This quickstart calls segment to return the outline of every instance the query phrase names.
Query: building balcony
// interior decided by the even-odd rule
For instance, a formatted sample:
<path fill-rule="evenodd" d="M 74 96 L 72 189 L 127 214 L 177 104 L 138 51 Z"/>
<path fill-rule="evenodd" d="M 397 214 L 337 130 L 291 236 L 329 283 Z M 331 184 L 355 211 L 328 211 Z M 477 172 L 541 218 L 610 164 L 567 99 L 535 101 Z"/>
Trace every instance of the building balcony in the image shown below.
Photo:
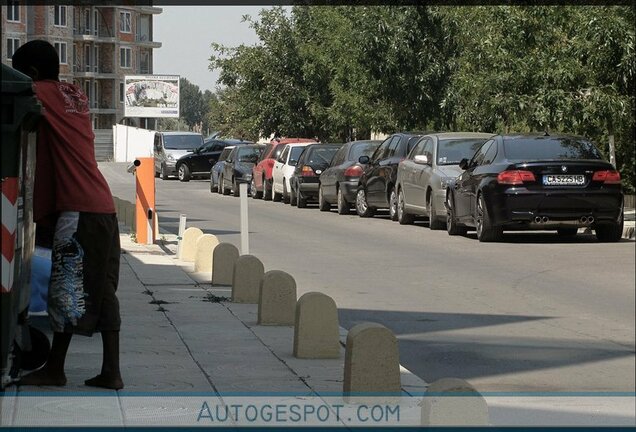
<path fill-rule="evenodd" d="M 90 113 L 95 114 L 104 114 L 102 115 L 109 114 L 114 114 L 118 113 L 116 109 L 111 107 L 103 106 L 104 107 L 90 108 Z"/>
<path fill-rule="evenodd" d="M 159 42 L 152 41 L 150 36 L 149 35 L 141 34 L 137 34 L 135 39 L 135 43 L 139 46 L 141 46 L 147 48 L 161 48 L 162 44 L 163 43 Z"/>
<path fill-rule="evenodd" d="M 75 31 L 73 36 L 75 41 L 91 42 L 98 43 L 114 43 L 118 42 L 116 38 L 110 35 L 95 34 L 89 29 L 80 29 Z"/>
<path fill-rule="evenodd" d="M 90 71 L 81 70 L 77 71 L 74 71 L 75 78 L 98 79 L 117 79 L 118 75 L 114 73 L 107 73 L 96 71 Z"/>
<path fill-rule="evenodd" d="M 150 6 L 139 6 L 135 9 L 141 13 L 148 14 L 161 14 L 163 10 L 162 9 L 162 8 Z"/>

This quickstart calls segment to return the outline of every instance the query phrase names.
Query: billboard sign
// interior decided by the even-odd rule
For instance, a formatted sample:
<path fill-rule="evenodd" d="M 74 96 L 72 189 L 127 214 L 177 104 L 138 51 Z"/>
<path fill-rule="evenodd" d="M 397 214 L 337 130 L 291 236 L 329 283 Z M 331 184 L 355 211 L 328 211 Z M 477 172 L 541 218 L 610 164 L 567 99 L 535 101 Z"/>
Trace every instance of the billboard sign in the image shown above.
<path fill-rule="evenodd" d="M 179 75 L 137 75 L 135 76 L 126 76 L 124 86 L 124 117 L 143 117 L 152 118 L 179 117 Z"/>

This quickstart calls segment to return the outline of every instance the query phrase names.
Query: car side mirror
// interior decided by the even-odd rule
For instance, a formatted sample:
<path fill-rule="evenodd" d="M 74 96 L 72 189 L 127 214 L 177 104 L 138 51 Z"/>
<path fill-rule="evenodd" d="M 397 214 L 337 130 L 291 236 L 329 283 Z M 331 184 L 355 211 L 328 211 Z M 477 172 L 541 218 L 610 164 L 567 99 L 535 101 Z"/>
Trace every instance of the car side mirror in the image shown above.
<path fill-rule="evenodd" d="M 297 161 L 293 160 L 290 160 L 288 163 L 288 165 L 292 166 L 296 166 L 297 165 Z"/>
<path fill-rule="evenodd" d="M 431 165 L 431 162 L 428 155 L 426 154 L 422 155 L 417 155 L 414 157 L 414 161 L 416 164 L 427 165 Z"/>
<path fill-rule="evenodd" d="M 361 164 L 367 164 L 371 161 L 370 160 L 369 156 L 365 155 L 363 155 L 359 157 L 358 162 Z"/>
<path fill-rule="evenodd" d="M 466 170 L 468 168 L 468 164 L 469 162 L 467 158 L 463 158 L 460 162 L 459 164 L 459 168 L 463 170 Z"/>

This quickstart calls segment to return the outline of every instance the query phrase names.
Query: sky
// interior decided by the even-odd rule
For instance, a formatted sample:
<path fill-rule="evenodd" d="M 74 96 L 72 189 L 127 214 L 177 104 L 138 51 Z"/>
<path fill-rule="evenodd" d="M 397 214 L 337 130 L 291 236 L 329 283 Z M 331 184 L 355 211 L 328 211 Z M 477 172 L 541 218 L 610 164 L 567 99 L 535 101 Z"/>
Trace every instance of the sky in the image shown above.
<path fill-rule="evenodd" d="M 246 22 L 241 22 L 243 15 L 251 15 L 255 20 L 263 6 L 162 6 L 163 12 L 154 16 L 153 31 L 154 40 L 162 43 L 162 47 L 154 50 L 154 58 L 153 73 L 164 75 L 180 75 L 199 87 L 202 91 L 209 90 L 214 91 L 219 73 L 208 69 L 211 52 L 210 43 L 215 42 L 228 46 L 249 45 L 255 44 L 258 40 L 255 33 Z"/>

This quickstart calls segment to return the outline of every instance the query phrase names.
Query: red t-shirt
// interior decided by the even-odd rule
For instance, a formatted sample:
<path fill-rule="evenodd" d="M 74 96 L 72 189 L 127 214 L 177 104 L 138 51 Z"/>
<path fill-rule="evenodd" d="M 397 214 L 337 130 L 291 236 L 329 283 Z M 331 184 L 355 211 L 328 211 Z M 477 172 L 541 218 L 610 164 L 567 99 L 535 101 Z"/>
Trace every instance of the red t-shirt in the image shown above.
<path fill-rule="evenodd" d="M 72 84 L 50 80 L 34 81 L 35 94 L 43 106 L 43 113 L 45 121 L 41 122 L 38 136 L 34 192 L 34 221 L 46 224 L 57 212 L 70 211 L 97 213 L 115 213 L 115 206 L 108 184 L 98 168 L 94 150 L 94 135 L 91 125 L 88 100 L 78 87 Z"/>

